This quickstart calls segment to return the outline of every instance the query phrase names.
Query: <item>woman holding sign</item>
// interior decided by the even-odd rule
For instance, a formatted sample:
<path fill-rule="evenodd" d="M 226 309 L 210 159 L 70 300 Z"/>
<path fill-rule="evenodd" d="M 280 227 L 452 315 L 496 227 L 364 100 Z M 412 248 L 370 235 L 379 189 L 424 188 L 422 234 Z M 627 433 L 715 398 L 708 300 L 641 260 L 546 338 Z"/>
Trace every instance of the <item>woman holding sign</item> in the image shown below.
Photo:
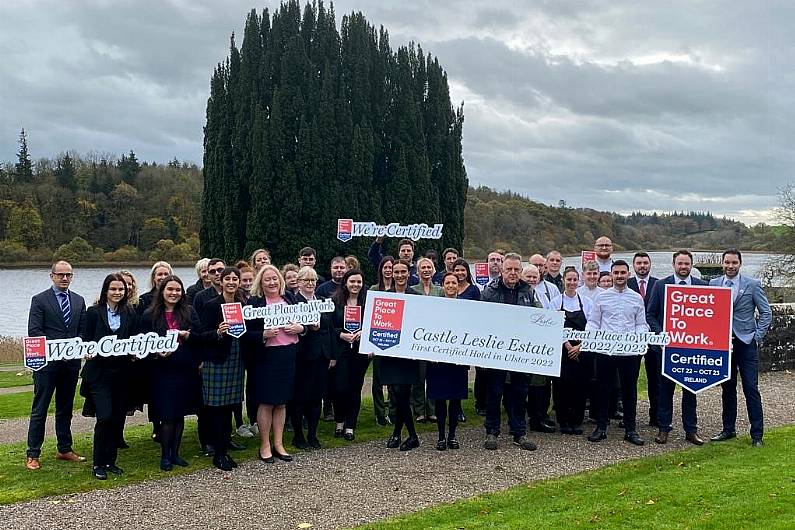
<path fill-rule="evenodd" d="M 160 468 L 164 471 L 171 471 L 174 465 L 185 466 L 189 465 L 179 454 L 186 415 L 196 414 L 201 400 L 201 379 L 199 371 L 200 360 L 193 346 L 196 342 L 196 335 L 191 336 L 191 330 L 198 330 L 200 326 L 198 316 L 187 300 L 182 282 L 177 276 L 172 275 L 165 278 L 158 288 L 157 293 L 152 304 L 142 317 L 140 333 L 155 332 L 163 337 L 170 330 L 178 331 L 179 348 L 174 352 L 157 354 L 150 360 L 150 413 L 154 421 L 159 422 L 161 453 Z"/>
<path fill-rule="evenodd" d="M 124 472 L 116 465 L 118 442 L 122 438 L 128 398 L 128 380 L 132 363 L 132 356 L 105 356 L 97 355 L 86 362 L 83 369 L 80 393 L 85 398 L 84 415 L 89 415 L 92 411 L 97 419 L 94 430 L 93 475 L 98 480 L 106 480 L 108 471 L 118 476 Z M 137 332 L 138 320 L 136 313 L 127 306 L 128 294 L 126 283 L 120 274 L 109 274 L 104 280 L 99 299 L 96 304 L 87 310 L 85 330 L 81 338 L 85 341 L 98 341 L 104 337 L 114 335 L 120 339 L 128 338 Z"/>
<path fill-rule="evenodd" d="M 332 316 L 330 312 L 320 313 L 320 323 L 307 326 L 306 334 L 299 339 L 296 364 L 294 397 L 289 406 L 290 418 L 294 433 L 293 445 L 300 449 L 320 449 L 321 445 L 317 437 L 317 431 L 321 410 L 321 400 L 326 390 L 327 372 L 336 362 L 336 341 L 332 341 Z M 312 267 L 303 266 L 298 273 L 299 292 L 296 297 L 297 302 L 304 303 L 319 299 L 315 294 L 318 276 Z M 307 437 L 303 433 L 303 417 L 307 422 Z"/>
<path fill-rule="evenodd" d="M 560 378 L 553 379 L 553 393 L 557 420 L 562 434 L 583 434 L 582 426 L 586 401 L 586 397 L 593 361 L 590 355 L 580 350 L 580 342 L 571 340 L 563 344 L 561 372 Z M 563 274 L 564 292 L 550 300 L 550 308 L 565 313 L 564 327 L 584 332 L 587 322 L 587 316 L 594 306 L 589 298 L 578 293 L 579 275 L 574 267 L 566 267 Z"/>
<path fill-rule="evenodd" d="M 252 354 L 252 373 L 254 380 L 254 397 L 258 405 L 257 416 L 261 445 L 258 454 L 259 459 L 267 463 L 274 463 L 276 458 L 286 462 L 292 461 L 292 456 L 284 449 L 283 436 L 286 417 L 286 405 L 293 395 L 297 346 L 299 341 L 298 335 L 305 333 L 306 329 L 302 324 L 291 322 L 277 326 L 271 326 L 262 319 L 250 320 L 249 338 L 254 346 Z M 279 270 L 273 265 L 265 264 L 260 269 L 255 280 L 249 304 L 254 307 L 274 306 L 295 303 L 295 298 L 286 288 L 285 281 Z M 273 432 L 273 446 L 270 442 L 271 431 Z"/>
<path fill-rule="evenodd" d="M 427 398 L 425 385 L 426 375 L 426 361 L 419 361 L 420 373 L 420 382 L 412 387 L 412 400 L 413 408 L 417 421 L 423 423 L 427 420 L 434 422 L 438 419 L 431 409 L 431 403 Z M 430 296 L 443 296 L 442 288 L 432 283 L 432 278 L 435 273 L 435 266 L 432 260 L 426 257 L 417 260 L 416 267 L 420 280 L 418 284 L 410 287 L 409 290 L 416 294 Z"/>
<path fill-rule="evenodd" d="M 383 356 L 379 358 L 380 382 L 389 386 L 390 399 L 395 401 L 395 419 L 393 433 L 387 443 L 387 448 L 400 448 L 403 452 L 419 447 L 420 443 L 416 433 L 411 406 L 411 388 L 421 382 L 420 376 L 419 361 L 412 359 Z M 393 270 L 394 288 L 390 291 L 402 294 L 417 294 L 409 289 L 410 263 L 402 259 L 393 262 Z M 407 428 L 408 438 L 401 443 L 403 425 Z"/>
<path fill-rule="evenodd" d="M 333 316 L 334 336 L 337 340 L 337 356 L 334 404 L 335 427 L 335 437 L 343 437 L 349 441 L 355 440 L 354 434 L 361 406 L 361 393 L 365 376 L 370 360 L 370 356 L 359 354 L 359 349 L 362 324 L 362 309 L 365 303 L 365 290 L 363 286 L 363 273 L 357 269 L 351 269 L 345 273 L 333 298 L 335 305 Z"/>
<path fill-rule="evenodd" d="M 428 399 L 434 401 L 435 413 L 437 418 L 438 438 L 436 450 L 459 449 L 460 445 L 456 438 L 456 430 L 462 409 L 460 401 L 468 397 L 468 366 L 450 363 L 434 362 L 427 362 L 427 387 Z M 454 299 L 458 297 L 459 288 L 458 277 L 455 273 L 448 272 L 443 275 L 442 282 L 445 297 Z M 449 429 L 445 438 L 445 426 L 449 421 Z"/>
<path fill-rule="evenodd" d="M 202 392 L 209 425 L 210 443 L 214 448 L 213 464 L 218 468 L 228 472 L 238 465 L 227 453 L 230 438 L 233 410 L 234 406 L 242 403 L 244 372 L 240 340 L 230 323 L 224 319 L 224 304 L 242 304 L 243 296 L 240 290 L 240 271 L 235 267 L 225 267 L 221 273 L 221 294 L 205 303 L 202 309 L 199 334 L 204 345 L 202 371 Z"/>

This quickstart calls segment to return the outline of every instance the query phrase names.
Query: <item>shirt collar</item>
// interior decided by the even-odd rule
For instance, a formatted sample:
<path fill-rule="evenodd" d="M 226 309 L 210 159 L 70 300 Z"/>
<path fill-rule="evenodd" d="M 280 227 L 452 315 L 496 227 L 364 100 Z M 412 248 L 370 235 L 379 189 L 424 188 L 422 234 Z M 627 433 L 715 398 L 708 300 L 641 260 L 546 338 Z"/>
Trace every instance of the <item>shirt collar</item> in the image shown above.
<path fill-rule="evenodd" d="M 68 287 L 66 290 L 61 290 L 54 285 L 53 284 L 52 289 L 56 296 L 59 296 L 60 294 L 64 294 L 68 295 L 69 293 Z"/>

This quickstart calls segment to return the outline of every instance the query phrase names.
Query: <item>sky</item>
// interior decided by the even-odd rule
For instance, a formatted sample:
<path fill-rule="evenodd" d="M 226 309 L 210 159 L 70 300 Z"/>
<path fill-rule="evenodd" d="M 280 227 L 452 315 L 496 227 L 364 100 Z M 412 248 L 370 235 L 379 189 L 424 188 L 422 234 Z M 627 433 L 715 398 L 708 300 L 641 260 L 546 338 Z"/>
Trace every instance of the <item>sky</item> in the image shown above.
<path fill-rule="evenodd" d="M 338 25 L 345 14 L 360 10 L 372 24 L 388 29 L 392 48 L 414 41 L 438 58 L 448 74 L 453 104 L 464 103 L 464 158 L 470 184 L 517 192 L 540 202 L 628 213 L 632 211 L 709 211 L 748 223 L 771 222 L 779 189 L 795 180 L 795 37 L 795 1 L 760 0 L 753 2 L 694 0 L 651 2 L 633 0 L 441 1 L 346 0 L 334 2 Z M 0 161 L 15 161 L 20 128 L 25 127 L 32 158 L 55 156 L 65 151 L 121 154 L 133 149 L 140 160 L 164 162 L 177 158 L 201 164 L 204 116 L 213 66 L 227 56 L 230 33 L 240 34 L 249 9 L 276 8 L 277 3 L 230 0 L 95 0 L 65 1 L 1 0 L 0 15 Z"/>

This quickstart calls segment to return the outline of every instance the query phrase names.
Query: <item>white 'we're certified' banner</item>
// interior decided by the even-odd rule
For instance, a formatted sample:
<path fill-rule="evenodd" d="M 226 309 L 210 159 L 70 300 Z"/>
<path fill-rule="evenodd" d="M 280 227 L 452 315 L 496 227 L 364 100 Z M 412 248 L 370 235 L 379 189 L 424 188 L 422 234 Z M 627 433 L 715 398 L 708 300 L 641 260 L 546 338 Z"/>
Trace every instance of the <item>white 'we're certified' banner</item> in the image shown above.
<path fill-rule="evenodd" d="M 426 296 L 415 296 L 371 291 L 368 295 L 364 313 L 360 352 L 379 355 L 467 365 L 552 376 L 560 376 L 563 335 L 563 315 L 559 312 L 520 306 Z"/>

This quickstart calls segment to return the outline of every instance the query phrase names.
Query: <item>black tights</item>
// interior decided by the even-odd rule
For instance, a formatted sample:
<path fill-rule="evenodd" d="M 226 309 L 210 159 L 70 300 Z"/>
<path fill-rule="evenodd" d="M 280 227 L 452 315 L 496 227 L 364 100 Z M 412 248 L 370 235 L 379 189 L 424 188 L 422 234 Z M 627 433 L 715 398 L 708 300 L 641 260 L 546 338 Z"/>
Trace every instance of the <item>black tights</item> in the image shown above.
<path fill-rule="evenodd" d="M 180 418 L 173 420 L 163 421 L 159 423 L 159 432 L 161 447 L 161 458 L 166 459 L 172 459 L 179 456 L 179 450 L 184 429 L 184 418 Z"/>
<path fill-rule="evenodd" d="M 321 410 L 321 404 L 320 399 L 310 401 L 290 401 L 287 412 L 288 412 L 295 436 L 296 440 L 304 440 L 303 431 L 303 422 L 302 420 L 305 416 L 307 423 L 307 435 L 306 440 L 313 440 L 317 439 L 317 431 Z"/>
<path fill-rule="evenodd" d="M 449 426 L 448 439 L 455 439 L 457 425 L 459 415 L 462 411 L 460 399 L 453 400 L 449 400 L 449 409 L 448 411 L 447 400 L 436 399 L 435 402 L 435 414 L 437 418 L 438 437 L 440 441 L 445 439 L 445 424 L 449 412 Z"/>
<path fill-rule="evenodd" d="M 230 439 L 233 410 L 231 405 L 206 407 L 209 425 L 210 442 L 214 448 L 216 458 L 220 458 L 226 455 Z"/>
<path fill-rule="evenodd" d="M 396 415 L 394 425 L 393 436 L 397 437 L 401 437 L 404 424 L 410 437 L 416 437 L 416 434 L 411 407 L 411 397 L 412 385 L 399 384 L 401 385 L 389 385 L 390 396 L 394 396 L 396 408 Z"/>

